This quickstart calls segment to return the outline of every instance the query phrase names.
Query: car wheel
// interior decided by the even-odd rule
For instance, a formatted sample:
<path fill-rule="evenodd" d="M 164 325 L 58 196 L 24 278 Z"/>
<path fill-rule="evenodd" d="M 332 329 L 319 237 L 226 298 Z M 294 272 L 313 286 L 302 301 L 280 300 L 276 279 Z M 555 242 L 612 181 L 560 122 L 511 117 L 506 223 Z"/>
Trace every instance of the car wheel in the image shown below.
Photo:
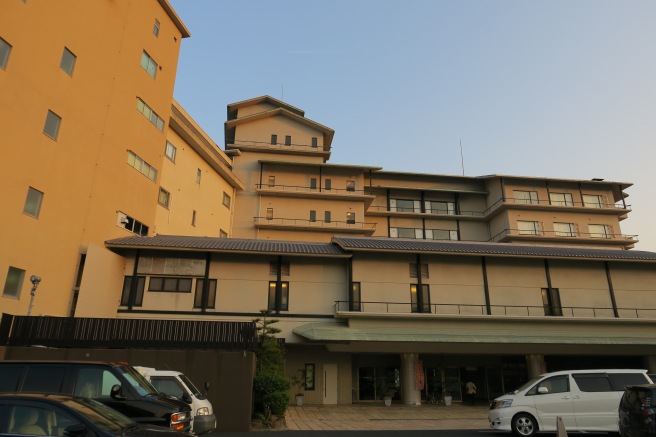
<path fill-rule="evenodd" d="M 538 426 L 536 421 L 531 415 L 527 414 L 519 414 L 513 417 L 512 424 L 512 430 L 515 435 L 523 437 L 533 436 L 538 430 Z"/>

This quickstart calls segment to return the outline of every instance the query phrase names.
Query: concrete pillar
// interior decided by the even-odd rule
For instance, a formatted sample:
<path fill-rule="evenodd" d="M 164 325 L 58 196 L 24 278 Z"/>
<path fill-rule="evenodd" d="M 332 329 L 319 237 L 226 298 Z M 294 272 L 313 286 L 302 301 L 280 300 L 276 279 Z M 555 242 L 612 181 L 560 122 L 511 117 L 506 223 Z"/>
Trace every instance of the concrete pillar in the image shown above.
<path fill-rule="evenodd" d="M 647 356 L 643 357 L 643 364 L 650 374 L 656 373 L 656 356 Z"/>
<path fill-rule="evenodd" d="M 414 353 L 403 353 L 401 356 L 401 369 L 400 369 L 402 393 L 401 394 L 402 403 L 408 405 L 421 405 L 421 393 L 419 389 L 417 389 L 417 372 L 416 365 L 418 361 L 418 354 Z"/>
<path fill-rule="evenodd" d="M 544 356 L 537 354 L 532 354 L 525 357 L 526 361 L 528 376 L 529 379 L 533 379 L 543 373 L 546 373 L 546 364 L 544 360 Z"/>

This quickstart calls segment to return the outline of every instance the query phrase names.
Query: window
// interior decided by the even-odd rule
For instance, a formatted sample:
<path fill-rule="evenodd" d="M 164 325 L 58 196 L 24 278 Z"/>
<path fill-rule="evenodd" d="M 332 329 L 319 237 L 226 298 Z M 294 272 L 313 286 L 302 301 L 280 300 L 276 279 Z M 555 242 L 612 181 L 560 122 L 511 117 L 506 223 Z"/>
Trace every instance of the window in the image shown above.
<path fill-rule="evenodd" d="M 25 270 L 10 266 L 8 270 L 3 291 L 3 297 L 19 298 L 25 274 Z"/>
<path fill-rule="evenodd" d="M 202 173 L 201 169 L 197 169 L 196 178 L 196 183 L 200 185 Z"/>
<path fill-rule="evenodd" d="M 9 43 L 7 43 L 4 39 L 0 38 L 0 68 L 4 70 L 6 70 L 6 65 L 7 67 L 9 57 L 12 47 Z"/>
<path fill-rule="evenodd" d="M 147 71 L 150 76 L 154 78 L 156 77 L 157 69 L 157 64 L 151 56 L 145 51 L 143 51 L 142 54 L 141 62 L 141 66 Z"/>
<path fill-rule="evenodd" d="M 353 282 L 351 288 L 351 294 L 349 297 L 349 311 L 361 311 L 361 286 L 360 282 Z"/>
<path fill-rule="evenodd" d="M 275 187 L 275 176 L 270 175 L 268 178 L 268 186 L 271 187 Z"/>
<path fill-rule="evenodd" d="M 458 241 L 459 239 L 457 230 L 452 230 L 430 229 L 425 229 L 425 238 L 431 240 L 445 240 Z M 420 229 L 416 231 L 421 231 Z"/>
<path fill-rule="evenodd" d="M 346 190 L 349 191 L 355 191 L 355 181 L 351 180 L 347 180 L 346 183 Z"/>
<path fill-rule="evenodd" d="M 346 215 L 346 220 L 347 224 L 355 224 L 355 213 L 353 212 L 347 212 Z"/>
<path fill-rule="evenodd" d="M 575 380 L 576 384 L 582 392 L 611 392 L 615 391 L 607 375 L 602 373 L 592 373 L 588 374 L 572 374 L 572 378 Z"/>
<path fill-rule="evenodd" d="M 155 182 L 157 178 L 157 170 L 131 151 L 128 151 L 128 164 L 134 168 L 152 181 Z"/>
<path fill-rule="evenodd" d="M 425 206 L 426 212 L 432 214 L 442 214 L 455 215 L 455 202 L 439 201 L 426 201 Z"/>
<path fill-rule="evenodd" d="M 611 226 L 607 225 L 599 224 L 588 224 L 589 234 L 591 238 L 604 238 L 608 239 L 612 238 L 612 231 Z"/>
<path fill-rule="evenodd" d="M 414 313 L 430 313 L 431 311 L 429 285 L 421 285 L 413 284 L 410 285 L 411 299 L 411 311 Z"/>
<path fill-rule="evenodd" d="M 222 202 L 225 207 L 229 209 L 231 208 L 231 196 L 225 192 L 223 192 L 223 200 Z"/>
<path fill-rule="evenodd" d="M 390 210 L 397 212 L 420 212 L 420 205 L 421 205 L 420 201 L 411 200 L 405 199 L 390 199 Z"/>
<path fill-rule="evenodd" d="M 173 144 L 168 141 L 166 143 L 165 153 L 166 157 L 170 159 L 173 162 L 175 162 L 176 158 L 177 149 Z"/>
<path fill-rule="evenodd" d="M 159 190 L 158 201 L 159 204 L 168 209 L 169 208 L 170 200 L 170 193 L 161 187 Z"/>
<path fill-rule="evenodd" d="M 191 225 L 195 227 L 196 226 L 197 212 L 196 210 L 192 210 L 192 214 Z"/>
<path fill-rule="evenodd" d="M 317 148 L 318 146 L 318 141 L 317 137 L 312 137 L 311 142 L 311 147 L 313 148 Z"/>
<path fill-rule="evenodd" d="M 271 141 L 269 142 L 273 145 L 277 145 L 277 136 L 276 134 L 272 134 L 271 137 Z"/>
<path fill-rule="evenodd" d="M 324 183 L 325 189 L 326 190 L 331 190 L 331 186 L 332 184 L 331 179 L 325 179 Z"/>
<path fill-rule="evenodd" d="M 141 236 L 147 236 L 149 229 L 146 225 L 139 221 L 129 216 L 122 212 L 118 212 L 118 218 L 117 225 L 124 228 L 129 231 Z"/>
<path fill-rule="evenodd" d="M 578 236 L 577 235 L 577 229 L 575 223 L 554 223 L 554 236 L 574 237 Z"/>
<path fill-rule="evenodd" d="M 409 266 L 409 270 L 410 278 L 418 278 L 417 265 L 416 263 L 410 263 Z M 428 264 L 422 263 L 420 263 L 420 268 L 421 278 L 429 278 L 428 269 Z"/>
<path fill-rule="evenodd" d="M 574 205 L 572 197 L 572 194 L 568 193 L 549 193 L 549 196 L 551 205 L 566 206 L 572 206 Z"/>
<path fill-rule="evenodd" d="M 513 192 L 515 203 L 522 204 L 539 204 L 538 197 L 538 193 L 535 191 L 523 191 L 515 190 Z"/>
<path fill-rule="evenodd" d="M 167 292 L 190 293 L 192 286 L 192 278 L 161 277 L 151 277 L 149 281 L 148 292 Z"/>
<path fill-rule="evenodd" d="M 285 135 L 285 145 L 287 146 L 291 146 L 292 142 L 291 144 L 291 136 L 287 135 L 286 137 Z"/>
<path fill-rule="evenodd" d="M 268 309 L 273 310 L 277 312 L 282 311 L 288 311 L 289 286 L 289 282 L 282 282 L 270 281 L 269 284 Z"/>
<path fill-rule="evenodd" d="M 391 228 L 390 233 L 391 237 L 413 239 L 417 238 L 422 239 L 423 237 L 421 234 L 421 229 L 407 228 Z"/>
<path fill-rule="evenodd" d="M 279 262 L 272 261 L 270 264 L 270 270 L 269 275 L 272 276 L 276 276 L 277 278 L 278 272 L 278 267 L 280 264 L 280 272 L 281 276 L 289 276 L 290 274 L 290 263 L 288 262 L 283 262 L 277 263 Z"/>
<path fill-rule="evenodd" d="M 542 296 L 543 304 L 545 315 L 550 316 L 562 316 L 562 310 L 559 292 L 559 288 L 542 288 L 541 292 Z"/>
<path fill-rule="evenodd" d="M 61 393 L 63 383 L 66 372 L 66 367 L 62 365 L 34 365 L 27 367 L 22 385 L 22 391 L 28 392 Z M 20 432 L 17 434 L 31 435 L 36 434 L 33 432 Z"/>
<path fill-rule="evenodd" d="M 599 195 L 588 195 L 584 194 L 582 197 L 583 199 L 583 203 L 585 207 L 598 208 L 604 208 L 605 204 L 603 196 Z"/>
<path fill-rule="evenodd" d="M 519 235 L 541 235 L 541 230 L 540 223 L 536 221 L 517 221 L 518 231 L 519 229 Z"/>
<path fill-rule="evenodd" d="M 220 229 L 219 233 L 219 237 L 222 238 L 228 238 L 228 233 L 222 229 Z"/>
<path fill-rule="evenodd" d="M 267 208 L 266 215 L 266 219 L 268 220 L 272 220 L 273 218 L 273 208 Z"/>
<path fill-rule="evenodd" d="M 327 223 L 331 223 L 331 211 L 325 211 L 324 222 Z"/>
<path fill-rule="evenodd" d="M 207 305 L 203 306 L 203 286 L 205 283 L 205 279 L 200 278 L 196 280 L 196 293 L 194 296 L 194 308 L 216 308 L 216 279 L 210 279 L 209 286 L 209 290 L 207 290 Z"/>
<path fill-rule="evenodd" d="M 310 178 L 310 189 L 316 189 L 317 187 L 317 179 L 315 178 Z"/>
<path fill-rule="evenodd" d="M 160 26 L 160 22 L 156 19 L 154 23 L 153 32 L 153 34 L 157 37 L 159 36 Z"/>
<path fill-rule="evenodd" d="M 23 212 L 34 217 L 38 218 L 42 202 L 43 197 L 43 193 L 29 186 Z"/>
<path fill-rule="evenodd" d="M 187 392 L 182 387 L 175 377 L 151 376 L 150 379 L 151 384 L 156 388 L 158 392 L 162 393 L 166 393 L 166 395 L 175 397 L 181 400 Z"/>
<path fill-rule="evenodd" d="M 164 120 L 155 113 L 144 101 L 137 97 L 137 108 L 140 113 L 145 117 L 155 126 L 162 132 L 164 128 Z"/>
<path fill-rule="evenodd" d="M 533 387 L 526 395 L 539 395 L 555 393 L 566 393 L 570 391 L 569 386 L 569 377 L 566 375 L 548 378 L 542 381 L 538 384 Z M 546 392 L 540 393 L 541 388 L 546 390 Z"/>
<path fill-rule="evenodd" d="M 76 59 L 76 55 L 73 54 L 69 49 L 65 47 L 63 51 L 62 57 L 60 63 L 60 68 L 64 71 L 70 76 L 72 76 L 75 65 Z"/>
<path fill-rule="evenodd" d="M 57 140 L 59 130 L 61 122 L 61 118 L 53 112 L 49 110 L 46 119 L 44 127 L 43 133 L 55 140 Z"/>
<path fill-rule="evenodd" d="M 316 222 L 316 211 L 314 210 L 310 210 L 310 217 L 309 221 L 312 222 Z"/>
<path fill-rule="evenodd" d="M 125 276 L 120 304 L 122 306 L 130 306 L 130 295 L 133 276 Z M 145 286 L 145 276 L 137 276 L 137 282 L 136 293 L 134 299 L 133 306 L 142 306 Z"/>

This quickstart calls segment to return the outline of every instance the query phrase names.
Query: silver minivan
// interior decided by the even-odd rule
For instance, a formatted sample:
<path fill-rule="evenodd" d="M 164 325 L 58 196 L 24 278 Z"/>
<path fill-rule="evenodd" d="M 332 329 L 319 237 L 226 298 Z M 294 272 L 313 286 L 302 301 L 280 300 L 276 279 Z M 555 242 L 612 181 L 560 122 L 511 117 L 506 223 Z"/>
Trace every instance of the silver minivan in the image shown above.
<path fill-rule="evenodd" d="M 561 418 L 567 431 L 618 431 L 618 405 L 626 385 L 651 383 L 646 370 L 626 369 L 595 369 L 562 371 L 544 374 L 528 382 L 516 390 L 497 398 L 491 403 L 488 418 L 492 429 L 511 431 L 519 436 L 531 436 L 540 431 L 557 431 L 557 419 Z"/>

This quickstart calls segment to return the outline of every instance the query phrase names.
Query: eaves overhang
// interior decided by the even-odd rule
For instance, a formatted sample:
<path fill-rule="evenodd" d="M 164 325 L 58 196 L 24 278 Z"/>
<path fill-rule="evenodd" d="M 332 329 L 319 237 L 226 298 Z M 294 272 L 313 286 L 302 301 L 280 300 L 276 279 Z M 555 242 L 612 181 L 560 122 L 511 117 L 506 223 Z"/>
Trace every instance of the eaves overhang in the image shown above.
<path fill-rule="evenodd" d="M 169 0 L 158 0 L 159 3 L 169 17 L 173 22 L 181 34 L 182 38 L 187 38 L 191 36 L 189 31 L 168 1 Z"/>
<path fill-rule="evenodd" d="M 267 95 L 258 97 L 238 102 L 232 103 L 227 105 L 227 110 L 229 114 L 236 109 L 256 105 L 263 103 L 268 103 L 274 106 L 285 109 L 300 116 L 304 116 L 304 111 L 287 103 Z"/>
<path fill-rule="evenodd" d="M 114 252 L 119 253 L 136 250 L 145 250 L 212 253 L 233 253 L 269 255 L 278 255 L 312 257 L 349 258 L 351 255 L 343 251 L 335 244 L 327 243 L 242 239 L 210 237 L 204 237 L 165 235 L 159 235 L 151 237 L 144 237 L 134 236 L 109 240 L 105 242 L 105 246 Z"/>
<path fill-rule="evenodd" d="M 520 244 L 452 241 L 441 241 L 393 238 L 348 236 L 337 235 L 331 240 L 346 252 L 418 253 L 441 255 L 466 255 L 546 259 L 570 259 L 604 261 L 643 262 L 656 263 L 656 253 L 652 252 L 630 250 L 581 248 L 568 246 L 544 246 Z"/>
<path fill-rule="evenodd" d="M 356 170 L 361 170 L 366 171 L 379 169 L 380 167 L 360 165 L 350 164 L 333 164 L 313 162 L 287 161 L 273 160 L 259 160 L 258 162 L 262 164 L 283 165 L 287 166 L 304 167 L 318 167 L 335 169 Z"/>

